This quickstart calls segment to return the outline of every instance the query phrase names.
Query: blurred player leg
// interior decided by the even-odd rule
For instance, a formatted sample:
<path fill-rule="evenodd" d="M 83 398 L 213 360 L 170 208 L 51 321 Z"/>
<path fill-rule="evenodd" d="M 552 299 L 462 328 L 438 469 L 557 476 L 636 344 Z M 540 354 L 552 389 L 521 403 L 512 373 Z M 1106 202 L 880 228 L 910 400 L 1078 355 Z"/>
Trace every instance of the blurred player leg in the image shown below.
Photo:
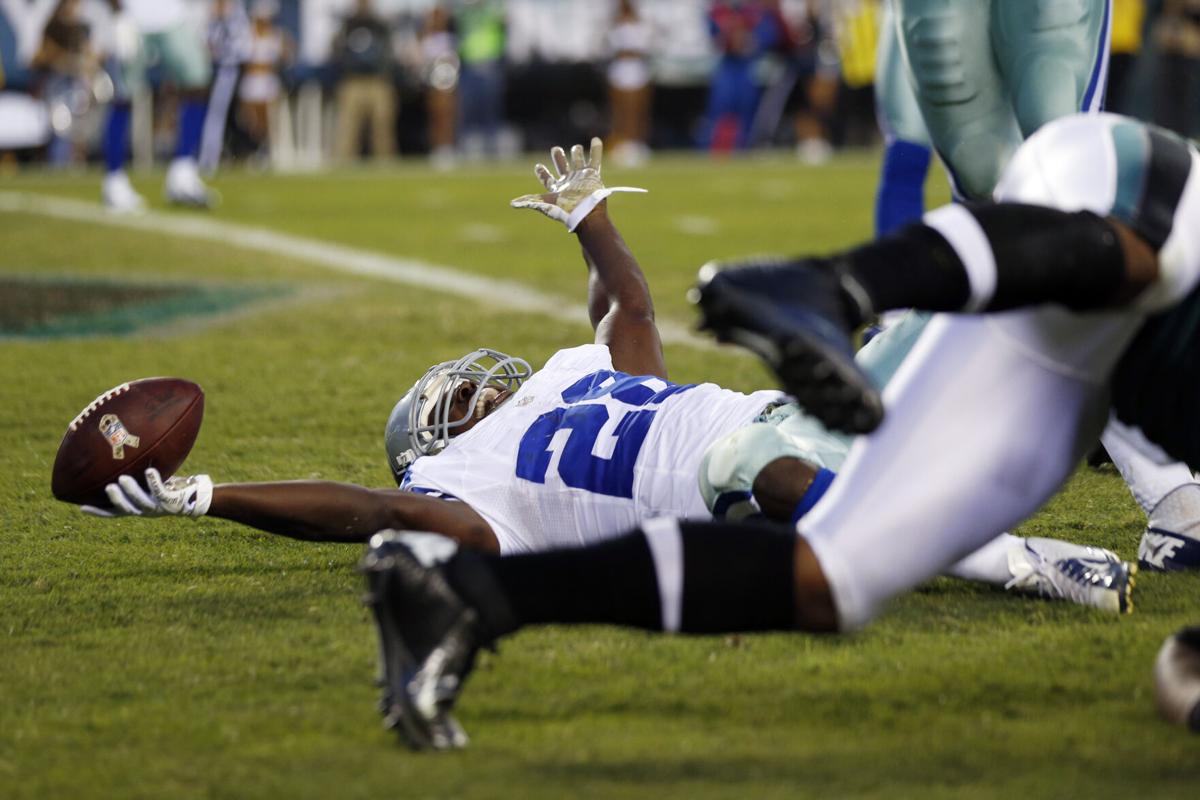
<path fill-rule="evenodd" d="M 1084 320 L 1048 309 L 988 318 L 936 317 L 885 393 L 889 416 L 873 435 L 859 438 L 829 493 L 800 525 L 831 585 L 843 627 L 857 627 L 872 618 L 887 599 L 935 575 L 1029 516 L 1059 488 L 1107 419 L 1107 395 L 1104 386 L 1113 362 L 1137 326 L 1137 316 L 1119 314 Z M 1108 587 L 1079 584 L 1079 593 Z M 1110 347 L 1090 350 L 1099 338 Z"/>
<path fill-rule="evenodd" d="M 1200 486 L 1187 466 L 1170 458 L 1161 448 L 1148 440 L 1141 430 L 1121 422 L 1114 413 L 1101 439 L 1148 520 L 1138 551 L 1140 566 L 1152 570 L 1176 570 L 1200 567 Z"/>
<path fill-rule="evenodd" d="M 1066 599 L 1115 611 L 1125 610 L 1128 606 L 1130 584 L 1118 586 L 1114 592 L 1072 592 L 1072 578 L 1077 564 L 1088 563 L 1093 571 L 1117 576 L 1128 575 L 1130 567 L 1109 551 L 1054 539 L 1018 537 L 1008 533 L 1003 533 L 945 570 L 946 575 L 1057 599 Z M 862 348 L 856 358 L 870 377 L 881 387 L 887 386 L 917 342 L 932 316 L 929 312 L 908 311 L 897 322 Z"/>
<path fill-rule="evenodd" d="M 372 151 L 372 158 L 383 159 L 394 157 L 396 150 L 395 120 L 397 111 L 395 91 L 388 82 L 375 82 L 371 88 L 370 115 L 370 131 Z"/>
<path fill-rule="evenodd" d="M 213 175 L 220 163 L 229 111 L 236 91 L 240 69 L 237 65 L 223 65 L 217 70 L 210 94 L 202 131 L 201 144 L 197 161 L 200 169 L 205 175 Z"/>
<path fill-rule="evenodd" d="M 206 114 L 206 98 L 211 76 L 211 65 L 201 37 L 188 23 L 182 22 L 162 32 L 147 37 L 158 50 L 165 68 L 180 91 L 176 148 L 166 176 L 165 193 L 167 199 L 176 204 L 206 209 L 214 202 L 214 196 L 200 178 L 197 161 Z"/>
<path fill-rule="evenodd" d="M 1023 136 L 1029 136 L 1045 123 L 1077 111 L 1094 112 L 1102 108 L 1106 86 L 1110 33 L 1111 0 L 1006 0 L 992 3 L 991 42 L 996 61 L 1012 96 L 1012 102 Z"/>
<path fill-rule="evenodd" d="M 361 148 L 361 138 L 363 115 L 366 106 L 363 101 L 360 82 L 355 76 L 348 76 L 340 80 L 336 88 L 335 105 L 336 110 L 335 155 L 338 161 L 344 163 L 357 159 Z"/>
<path fill-rule="evenodd" d="M 102 183 L 102 201 L 108 210 L 115 213 L 138 213 L 145 209 L 145 201 L 133 188 L 125 168 L 128 157 L 133 96 L 144 87 L 145 75 L 144 53 L 136 27 L 127 25 L 118 28 L 116 34 L 121 52 L 108 60 L 107 66 L 114 83 L 114 96 L 104 130 L 103 147 L 106 173 Z"/>
<path fill-rule="evenodd" d="M 992 57 L 989 30 L 991 0 L 896 0 L 899 40 L 914 83 L 916 97 L 932 143 L 947 166 L 958 195 L 978 199 L 987 198 L 1004 167 L 1023 139 L 1001 75 Z"/>
<path fill-rule="evenodd" d="M 790 403 L 771 412 L 760 422 L 756 421 L 711 444 L 701 461 L 699 483 L 706 503 L 717 519 L 737 520 L 758 512 L 760 503 L 772 519 L 787 518 L 767 509 L 776 494 L 790 499 L 777 505 L 798 522 L 811 510 L 833 483 L 834 474 L 841 469 L 854 439 L 828 429 Z M 1130 566 L 1108 550 L 1052 539 L 1017 537 L 1004 532 L 945 571 L 950 576 L 1056 599 L 1071 600 L 1117 612 L 1128 607 Z M 870 341 L 855 357 L 878 386 L 886 386 L 916 343 L 931 315 L 923 312 L 907 312 L 900 321 Z M 1095 574 L 1110 574 L 1117 578 L 1113 591 L 1073 592 L 1077 565 L 1086 563 Z M 799 459 L 810 467 L 797 473 L 781 473 L 786 465 L 774 463 L 779 459 Z M 805 480 L 802 497 L 795 501 L 799 478 Z M 808 476 L 813 467 L 819 468 L 815 475 Z M 773 483 L 760 483 L 760 477 Z"/>
<path fill-rule="evenodd" d="M 959 192 L 974 198 L 987 198 L 1019 142 L 1044 123 L 1079 110 L 1095 111 L 1101 108 L 1107 72 L 1110 0 L 1005 0 L 898 0 L 898 32 L 917 91 L 916 97 L 933 142 L 947 164 Z M 899 96 L 895 87 L 880 81 L 885 98 Z"/>
<path fill-rule="evenodd" d="M 1077 110 L 1096 111 L 1102 108 L 1107 80 L 1109 44 L 1111 33 L 1111 0 L 1061 0 L 1050 4 L 1025 1 L 996 3 L 993 7 L 993 47 L 1001 70 L 1012 90 L 1014 107 L 1023 132 L 1027 136 L 1046 122 Z M 1171 490 L 1193 482 L 1191 471 L 1180 462 L 1157 463 L 1141 455 L 1129 441 L 1134 432 L 1113 419 L 1102 438 L 1135 499 L 1149 517 L 1160 500 Z M 1170 521 L 1171 527 L 1185 527 L 1200 521 L 1200 514 L 1188 521 L 1176 518 Z"/>
<path fill-rule="evenodd" d="M 787 526 L 686 523 L 656 518 L 625 535 L 590 546 L 500 557 L 458 549 L 453 541 L 440 536 L 384 530 L 372 537 L 360 568 L 367 578 L 367 602 L 374 612 L 382 662 L 383 696 L 380 706 L 387 727 L 395 730 L 415 749 L 447 749 L 465 746 L 467 738 L 450 714 L 473 667 L 476 650 L 527 626 L 546 624 L 610 624 L 656 631 L 703 633 L 804 629 L 831 630 L 835 620 L 824 585 L 807 577 L 812 552 Z"/>
<path fill-rule="evenodd" d="M 1054 539 L 1038 537 L 1025 538 L 1004 533 L 945 570 L 947 575 L 1050 598 L 1069 600 L 1115 612 L 1128 610 L 1131 586 L 1126 579 L 1132 569 L 1115 554 L 1103 549 Z M 878 386 L 887 386 L 907 355 L 913 348 L 931 316 L 925 312 L 910 311 L 896 324 L 866 345 L 855 357 Z M 1112 591 L 1100 590 L 1080 592 L 1076 589 L 1081 564 L 1095 576 L 1112 575 L 1115 579 Z"/>
<path fill-rule="evenodd" d="M 1167 458 L 1158 447 L 1151 446 L 1156 452 L 1147 452 L 1148 443 L 1140 432 L 1113 416 L 1100 439 L 1112 457 L 1114 464 L 1125 479 L 1135 500 L 1147 516 L 1151 515 L 1157 505 L 1169 492 L 1185 483 L 1191 483 L 1193 479 L 1192 472 L 1186 465 Z"/>
<path fill-rule="evenodd" d="M 126 102 L 113 102 L 104 133 L 104 146 L 106 173 L 102 185 L 102 200 L 108 210 L 117 213 L 136 213 L 144 210 L 145 205 L 144 200 L 132 186 L 125 168 L 128 146 L 131 115 L 131 106 Z"/>
<path fill-rule="evenodd" d="M 1080 110 L 1100 110 L 1107 70 L 1108 0 L 950 0 L 897 0 L 900 39 L 916 88 L 916 96 L 932 141 L 948 166 L 958 192 L 970 198 L 987 198 L 1020 141 L 1047 121 Z"/>
<path fill-rule="evenodd" d="M 221 159 L 229 113 L 237 90 L 243 63 L 249 56 L 252 43 L 251 24 L 241 1 L 219 0 L 214 5 L 206 36 L 206 41 L 215 74 L 210 90 L 197 162 L 203 175 L 211 175 L 216 172 Z"/>
<path fill-rule="evenodd" d="M 888 0 L 884 5 L 876 65 L 877 119 L 885 140 L 885 149 L 875 207 L 875 232 L 878 237 L 906 224 L 919 220 L 924 211 L 924 185 L 931 157 L 930 144 L 897 39 L 898 31 L 892 7 L 894 0 Z"/>

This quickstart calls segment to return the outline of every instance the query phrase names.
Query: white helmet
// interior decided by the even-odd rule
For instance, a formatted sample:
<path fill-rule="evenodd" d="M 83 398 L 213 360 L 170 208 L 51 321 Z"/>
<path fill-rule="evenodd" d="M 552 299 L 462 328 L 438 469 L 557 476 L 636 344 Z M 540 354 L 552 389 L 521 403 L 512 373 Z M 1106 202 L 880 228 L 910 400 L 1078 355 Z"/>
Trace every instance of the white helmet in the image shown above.
<path fill-rule="evenodd" d="M 385 444 L 389 465 L 399 485 L 409 467 L 419 456 L 436 454 L 445 448 L 456 429 L 469 422 L 470 414 L 452 422 L 449 417 L 455 391 L 465 383 L 474 384 L 475 389 L 467 408 L 474 409 L 487 388 L 514 393 L 533 373 L 527 361 L 488 349 L 478 349 L 456 360 L 444 362 L 431 366 L 393 408 L 385 428 Z"/>

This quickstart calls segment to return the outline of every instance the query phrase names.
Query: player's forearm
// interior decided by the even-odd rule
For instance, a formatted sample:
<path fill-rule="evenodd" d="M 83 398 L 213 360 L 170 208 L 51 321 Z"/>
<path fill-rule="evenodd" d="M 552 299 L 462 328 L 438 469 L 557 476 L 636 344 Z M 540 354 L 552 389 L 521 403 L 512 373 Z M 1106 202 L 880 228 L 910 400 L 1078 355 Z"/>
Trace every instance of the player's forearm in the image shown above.
<path fill-rule="evenodd" d="M 653 319 L 653 306 L 648 284 L 637 261 L 605 211 L 605 204 L 601 204 L 578 225 L 576 232 L 593 277 L 592 283 L 597 293 L 602 293 L 605 297 L 604 314 L 614 302 L 628 312 L 642 314 Z M 589 297 L 589 311 L 593 316 L 593 325 L 599 321 L 595 315 L 601 304 Z"/>
<path fill-rule="evenodd" d="M 610 299 L 607 288 L 599 274 L 594 262 L 588 253 L 586 249 L 582 249 L 583 256 L 589 270 L 588 293 L 588 311 L 591 324 L 594 330 L 608 313 L 611 307 Z"/>
<path fill-rule="evenodd" d="M 377 531 L 393 524 L 387 505 L 376 491 L 353 485 L 322 481 L 294 481 L 286 482 L 247 484 L 226 484 L 215 487 L 208 515 L 230 520 L 265 531 L 307 541 L 364 542 Z"/>

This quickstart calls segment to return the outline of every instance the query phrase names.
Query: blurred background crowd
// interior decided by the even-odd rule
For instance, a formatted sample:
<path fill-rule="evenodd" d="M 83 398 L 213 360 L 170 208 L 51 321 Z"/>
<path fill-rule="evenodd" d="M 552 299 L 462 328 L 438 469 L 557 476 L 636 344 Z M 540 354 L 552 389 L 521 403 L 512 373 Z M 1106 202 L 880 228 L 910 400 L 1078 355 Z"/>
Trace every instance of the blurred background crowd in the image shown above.
<path fill-rule="evenodd" d="M 359 159 L 424 154 L 439 168 L 604 135 L 615 159 L 635 165 L 660 149 L 702 148 L 721 153 L 754 148 L 792 148 L 804 161 L 821 162 L 839 147 L 871 145 L 878 136 L 873 99 L 881 0 L 257 0 L 0 0 L 0 163 L 46 162 L 61 166 L 103 161 L 108 168 L 104 199 L 115 207 L 138 202 L 126 193 L 125 163 L 170 162 L 167 190 L 174 200 L 204 204 L 202 176 L 229 160 L 278 169 L 304 169 Z M 1153 120 L 1189 135 L 1196 135 L 1200 109 L 1200 0 L 1114 0 L 1109 108 Z"/>

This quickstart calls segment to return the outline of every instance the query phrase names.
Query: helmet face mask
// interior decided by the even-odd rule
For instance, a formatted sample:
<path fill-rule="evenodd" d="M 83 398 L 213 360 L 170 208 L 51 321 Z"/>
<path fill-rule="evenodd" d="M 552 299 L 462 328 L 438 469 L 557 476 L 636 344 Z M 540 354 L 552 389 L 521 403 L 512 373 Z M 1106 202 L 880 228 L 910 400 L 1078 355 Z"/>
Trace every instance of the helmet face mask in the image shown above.
<path fill-rule="evenodd" d="M 533 373 L 527 361 L 497 351 L 481 348 L 453 361 L 443 362 L 430 367 L 396 405 L 389 418 L 385 432 L 385 445 L 393 475 L 399 485 L 411 463 L 421 456 L 437 454 L 449 444 L 450 439 L 479 414 L 479 405 L 488 393 L 503 392 L 511 396 Z M 466 383 L 475 387 L 467 405 L 467 412 L 460 419 L 450 420 L 455 394 Z"/>

